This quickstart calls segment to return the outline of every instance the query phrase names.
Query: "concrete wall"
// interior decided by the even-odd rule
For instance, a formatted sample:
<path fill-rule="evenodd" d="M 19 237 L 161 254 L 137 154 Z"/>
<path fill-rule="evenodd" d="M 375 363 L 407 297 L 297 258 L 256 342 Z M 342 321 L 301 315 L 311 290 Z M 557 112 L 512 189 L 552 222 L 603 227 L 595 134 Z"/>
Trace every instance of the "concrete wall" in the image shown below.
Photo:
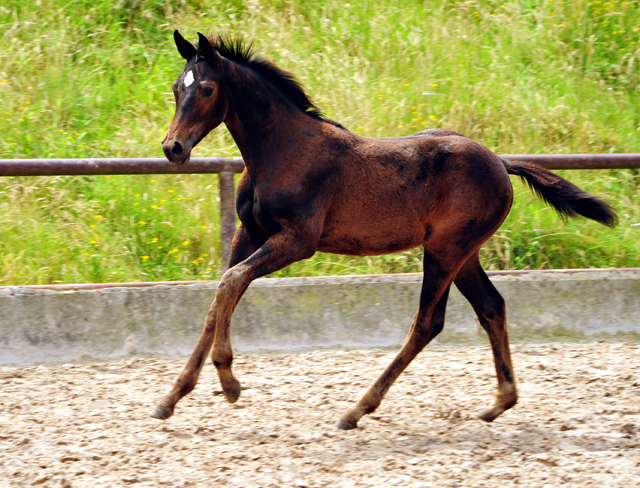
<path fill-rule="evenodd" d="M 116 287 L 88 290 L 57 290 L 10 287 L 0 288 L 0 363 L 15 363 L 107 359 L 136 354 L 162 356 L 187 356 L 197 340 L 217 285 L 216 281 L 196 284 L 137 287 Z M 272 351 L 317 348 L 392 346 L 401 344 L 417 309 L 422 275 L 402 275 L 273 279 L 261 279 L 252 284 L 235 313 L 232 326 L 235 352 Z M 574 338 L 618 335 L 629 338 L 640 338 L 640 271 L 610 271 L 564 273 L 545 273 L 541 272 L 491 277 L 506 300 L 511 338 L 569 336 Z M 460 340 L 471 341 L 482 340 L 483 334 L 469 305 L 452 286 L 444 332 L 438 337 L 440 341 Z"/>

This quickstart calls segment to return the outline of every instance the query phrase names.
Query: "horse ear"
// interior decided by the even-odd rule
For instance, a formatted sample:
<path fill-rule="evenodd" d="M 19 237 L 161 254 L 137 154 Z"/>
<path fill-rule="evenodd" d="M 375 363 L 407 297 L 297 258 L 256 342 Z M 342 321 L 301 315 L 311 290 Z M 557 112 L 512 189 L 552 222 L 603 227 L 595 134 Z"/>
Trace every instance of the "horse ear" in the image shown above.
<path fill-rule="evenodd" d="M 201 52 L 203 56 L 213 63 L 217 65 L 219 59 L 219 55 L 217 51 L 213 49 L 207 37 L 202 34 L 198 32 L 199 42 L 198 47 Z"/>
<path fill-rule="evenodd" d="M 196 55 L 197 51 L 195 47 L 189 42 L 176 30 L 174 32 L 174 39 L 178 50 L 181 56 L 188 61 Z"/>

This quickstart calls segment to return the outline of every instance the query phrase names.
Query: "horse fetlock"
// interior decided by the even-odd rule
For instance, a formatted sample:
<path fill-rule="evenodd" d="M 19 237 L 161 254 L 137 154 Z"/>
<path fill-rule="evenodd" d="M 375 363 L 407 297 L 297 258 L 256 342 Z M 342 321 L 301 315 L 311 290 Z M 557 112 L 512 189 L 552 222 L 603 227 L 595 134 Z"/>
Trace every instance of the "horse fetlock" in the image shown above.
<path fill-rule="evenodd" d="M 504 408 L 506 410 L 512 407 L 517 403 L 518 397 L 517 390 L 515 384 L 511 383 L 507 383 L 500 386 L 496 394 L 495 405 L 502 405 Z"/>
<path fill-rule="evenodd" d="M 481 411 L 477 416 L 478 418 L 487 422 L 492 422 L 496 418 L 507 410 L 513 407 L 517 403 L 518 395 L 514 384 L 508 384 L 499 390 L 496 396 L 494 406 Z"/>
<path fill-rule="evenodd" d="M 179 377 L 171 394 L 177 394 L 178 397 L 181 398 L 187 395 L 192 392 L 195 388 L 198 379 L 197 375 L 191 375 L 187 377 Z"/>
<path fill-rule="evenodd" d="M 233 360 L 233 353 L 230 347 L 217 347 L 215 345 L 211 352 L 211 359 L 219 374 L 222 375 L 226 371 L 230 374 L 232 373 L 230 371 L 232 366 Z"/>

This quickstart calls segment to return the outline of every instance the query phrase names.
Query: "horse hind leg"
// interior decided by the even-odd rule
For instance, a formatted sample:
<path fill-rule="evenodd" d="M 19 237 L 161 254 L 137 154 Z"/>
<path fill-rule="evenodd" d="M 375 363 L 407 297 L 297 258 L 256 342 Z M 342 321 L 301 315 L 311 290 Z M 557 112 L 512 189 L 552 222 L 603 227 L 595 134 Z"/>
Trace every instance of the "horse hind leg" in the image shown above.
<path fill-rule="evenodd" d="M 392 362 L 383 373 L 354 406 L 346 411 L 335 425 L 339 428 L 344 430 L 355 429 L 361 417 L 376 410 L 385 395 L 394 382 L 425 346 L 442 331 L 444 323 L 446 305 L 453 274 L 442 269 L 437 261 L 427 259 L 428 254 L 425 250 L 425 271 L 420 300 L 420 306 L 403 346 Z"/>
<path fill-rule="evenodd" d="M 506 323 L 506 311 L 504 299 L 493 285 L 480 265 L 478 253 L 476 251 L 465 263 L 459 272 L 454 281 L 460 291 L 470 303 L 474 309 L 481 325 L 488 335 L 493 353 L 498 383 L 498 387 L 494 405 L 480 412 L 477 417 L 489 423 L 517 403 L 517 392 L 510 354 L 507 328 Z"/>

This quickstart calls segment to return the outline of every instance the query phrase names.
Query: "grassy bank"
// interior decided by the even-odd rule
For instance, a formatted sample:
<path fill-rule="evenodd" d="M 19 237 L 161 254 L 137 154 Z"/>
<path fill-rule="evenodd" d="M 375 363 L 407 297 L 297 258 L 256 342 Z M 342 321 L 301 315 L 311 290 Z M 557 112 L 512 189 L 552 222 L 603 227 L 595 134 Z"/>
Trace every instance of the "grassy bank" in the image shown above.
<path fill-rule="evenodd" d="M 174 112 L 170 85 L 184 66 L 170 38 L 174 27 L 194 41 L 196 31 L 235 34 L 254 40 L 262 55 L 296 74 L 322 110 L 351 130 L 369 136 L 399 136 L 434 127 L 454 128 L 499 153 L 561 153 L 640 152 L 639 71 L 640 9 L 637 2 L 564 1 L 465 2 L 365 1 L 351 4 L 335 1 L 164 1 L 156 0 L 9 2 L 0 7 L 0 158 L 161 156 L 160 142 Z M 216 176 L 94 177 L 0 178 L 0 285 L 19 284 L 215 278 L 219 276 L 218 199 Z M 614 231 L 583 220 L 565 223 L 514 180 L 517 197 L 510 217 L 482 252 L 485 266 L 490 269 L 640 266 L 640 225 L 640 176 L 636 170 L 564 172 L 572 182 L 609 200 L 620 213 L 620 224 Z M 422 254 L 418 251 L 365 259 L 320 254 L 280 272 L 279 276 L 420 271 Z M 227 131 L 221 126 L 195 149 L 194 156 L 239 155 Z"/>

